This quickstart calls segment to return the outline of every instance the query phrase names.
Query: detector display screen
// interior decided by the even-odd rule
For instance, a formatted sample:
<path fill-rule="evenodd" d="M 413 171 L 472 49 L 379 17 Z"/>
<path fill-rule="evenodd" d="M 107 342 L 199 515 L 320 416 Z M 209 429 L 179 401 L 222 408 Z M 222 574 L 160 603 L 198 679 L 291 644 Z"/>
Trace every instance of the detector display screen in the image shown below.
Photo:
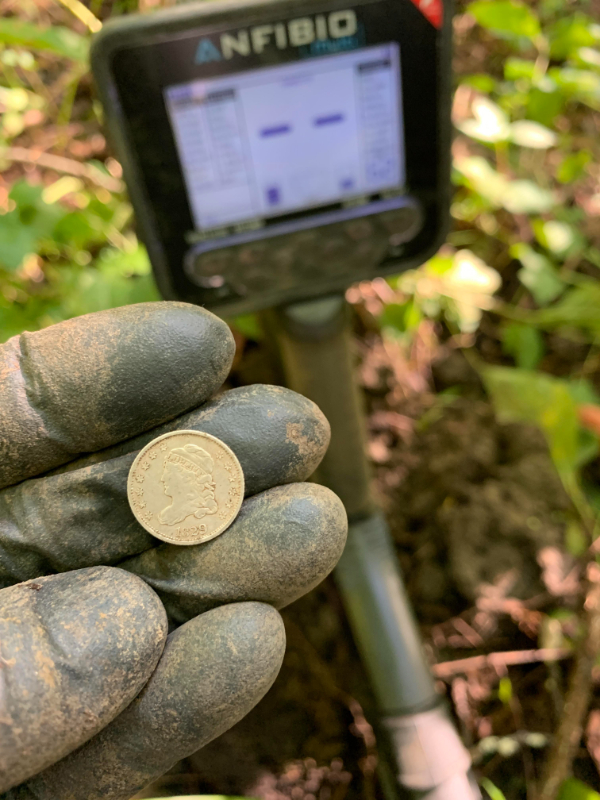
<path fill-rule="evenodd" d="M 271 219 L 294 212 L 362 198 L 363 203 L 386 190 L 403 188 L 405 176 L 399 44 L 388 43 L 352 51 L 170 86 L 163 90 L 195 226 L 200 231 Z"/>

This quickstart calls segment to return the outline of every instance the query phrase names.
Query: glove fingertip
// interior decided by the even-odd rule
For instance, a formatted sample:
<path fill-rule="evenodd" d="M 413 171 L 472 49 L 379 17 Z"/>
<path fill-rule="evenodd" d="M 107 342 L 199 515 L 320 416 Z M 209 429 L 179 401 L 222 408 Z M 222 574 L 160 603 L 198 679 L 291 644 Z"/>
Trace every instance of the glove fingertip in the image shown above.
<path fill-rule="evenodd" d="M 114 719 L 140 691 L 152 673 L 165 644 L 167 623 L 164 608 L 156 594 L 140 579 L 122 570 L 108 567 L 95 567 L 46 577 L 13 586 L 0 592 L 0 639 L 2 646 L 4 692 L 0 699 L 0 718 L 3 722 L 0 732 L 0 792 L 20 783 L 79 747 Z"/>
<path fill-rule="evenodd" d="M 36 800 L 52 800 L 63 796 L 84 797 L 89 800 L 125 800 L 171 767 L 225 731 L 251 710 L 271 686 L 280 669 L 285 649 L 285 633 L 282 619 L 275 609 L 262 603 L 247 602 L 220 607 L 190 621 L 170 635 L 159 665 L 139 697 L 115 720 L 87 745 L 29 782 L 27 789 Z"/>

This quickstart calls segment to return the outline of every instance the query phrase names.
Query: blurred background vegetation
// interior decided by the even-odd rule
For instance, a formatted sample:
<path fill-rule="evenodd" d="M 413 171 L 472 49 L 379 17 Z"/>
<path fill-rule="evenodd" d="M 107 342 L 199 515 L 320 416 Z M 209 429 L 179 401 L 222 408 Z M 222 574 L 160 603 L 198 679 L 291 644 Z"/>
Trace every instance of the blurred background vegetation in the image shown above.
<path fill-rule="evenodd" d="M 547 748 L 576 733 L 563 778 L 574 769 L 586 782 L 570 778 L 562 784 L 561 799 L 599 798 L 600 724 L 596 655 L 600 649 L 597 550 L 600 497 L 598 446 L 600 430 L 600 3 L 596 0 L 477 0 L 459 4 L 454 20 L 455 72 L 452 230 L 441 252 L 418 270 L 352 287 L 347 296 L 356 309 L 357 348 L 369 405 L 370 450 L 384 504 L 404 522 L 394 535 L 424 630 L 458 720 L 491 798 L 534 798 L 536 782 L 548 778 Z M 88 66 L 89 39 L 107 18 L 139 9 L 135 0 L 0 0 L 0 340 L 84 313 L 159 298 L 143 246 L 138 241 L 120 169 L 107 144 Z M 559 535 L 544 539 L 548 527 L 542 513 L 527 512 L 526 527 L 538 537 L 533 562 L 543 581 L 520 590 L 497 574 L 476 575 L 475 586 L 455 567 L 460 558 L 450 522 L 444 548 L 418 538 L 430 522 L 442 529 L 452 509 L 468 507 L 465 491 L 444 487 L 425 510 L 409 514 L 396 508 L 430 446 L 440 447 L 440 430 L 454 432 L 467 418 L 487 431 L 496 424 L 501 445 L 515 425 L 532 424 L 541 430 L 560 484 L 534 464 L 536 478 L 566 499 L 547 512 Z M 503 614 L 511 619 L 508 648 L 540 653 L 536 697 L 528 723 L 525 696 L 532 693 L 530 673 L 510 671 L 520 661 L 504 657 L 489 675 L 490 663 L 464 671 L 442 668 L 449 654 L 506 652 L 507 639 L 498 620 Z M 250 364 L 261 379 L 259 326 L 252 317 L 234 322 L 239 347 L 237 380 L 243 383 Z M 504 454 L 472 479 L 487 490 L 509 457 Z M 450 565 L 441 583 L 452 603 L 430 592 L 447 560 Z M 481 437 L 476 433 L 457 444 L 473 454 Z M 579 702 L 580 714 L 565 722 L 564 703 Z M 479 616 L 494 616 L 496 626 L 488 636 Z M 395 456 L 398 445 L 415 457 L 410 463 Z M 544 704 L 554 706 L 554 718 L 542 720 Z M 290 796 L 285 780 L 271 796 Z M 499 507 L 509 513 L 513 500 L 506 494 Z M 296 766 L 299 788 L 309 768 Z M 298 789 L 293 798 L 315 795 L 313 790 Z M 454 639 L 442 632 L 454 620 Z M 577 725 L 586 729 L 580 745 Z"/>

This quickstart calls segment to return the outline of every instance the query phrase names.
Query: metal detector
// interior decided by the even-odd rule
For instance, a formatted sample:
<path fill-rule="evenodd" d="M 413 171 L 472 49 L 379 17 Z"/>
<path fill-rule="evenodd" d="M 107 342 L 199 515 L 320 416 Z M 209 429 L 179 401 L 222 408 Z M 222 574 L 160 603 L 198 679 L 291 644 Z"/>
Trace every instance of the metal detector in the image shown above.
<path fill-rule="evenodd" d="M 481 796 L 470 776 L 470 760 L 435 691 L 403 585 L 386 522 L 371 499 L 369 466 L 365 453 L 364 413 L 352 363 L 349 317 L 343 294 L 350 284 L 418 266 L 438 249 L 446 233 L 449 203 L 450 8 L 440 0 L 219 0 L 207 3 L 187 2 L 177 7 L 109 22 L 93 42 L 92 63 L 113 142 L 123 166 L 140 228 L 163 297 L 198 303 L 223 316 L 269 309 L 288 385 L 318 403 L 332 425 L 332 443 L 317 476 L 343 499 L 351 522 L 348 544 L 335 574 L 396 760 L 395 776 L 381 784 L 390 798 L 402 791 L 430 800 L 474 800 Z"/>

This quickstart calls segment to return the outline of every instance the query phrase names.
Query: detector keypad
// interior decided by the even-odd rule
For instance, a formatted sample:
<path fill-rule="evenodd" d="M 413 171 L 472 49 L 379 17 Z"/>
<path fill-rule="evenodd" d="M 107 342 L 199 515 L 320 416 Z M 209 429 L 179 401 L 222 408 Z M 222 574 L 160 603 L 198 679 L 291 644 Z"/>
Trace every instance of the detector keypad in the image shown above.
<path fill-rule="evenodd" d="M 386 257 L 400 255 L 403 244 L 417 235 L 423 223 L 423 216 L 419 204 L 411 198 L 403 198 L 397 207 L 381 212 L 305 230 L 269 236 L 268 240 L 262 240 L 259 231 L 230 238 L 229 245 L 218 247 L 218 242 L 203 243 L 192 248 L 186 259 L 186 271 L 190 280 L 215 299 L 240 298 L 258 292 L 284 292 L 301 280 L 308 282 L 334 278 L 338 275 L 355 275 L 357 280 L 363 278 L 369 270 L 375 271 Z"/>

